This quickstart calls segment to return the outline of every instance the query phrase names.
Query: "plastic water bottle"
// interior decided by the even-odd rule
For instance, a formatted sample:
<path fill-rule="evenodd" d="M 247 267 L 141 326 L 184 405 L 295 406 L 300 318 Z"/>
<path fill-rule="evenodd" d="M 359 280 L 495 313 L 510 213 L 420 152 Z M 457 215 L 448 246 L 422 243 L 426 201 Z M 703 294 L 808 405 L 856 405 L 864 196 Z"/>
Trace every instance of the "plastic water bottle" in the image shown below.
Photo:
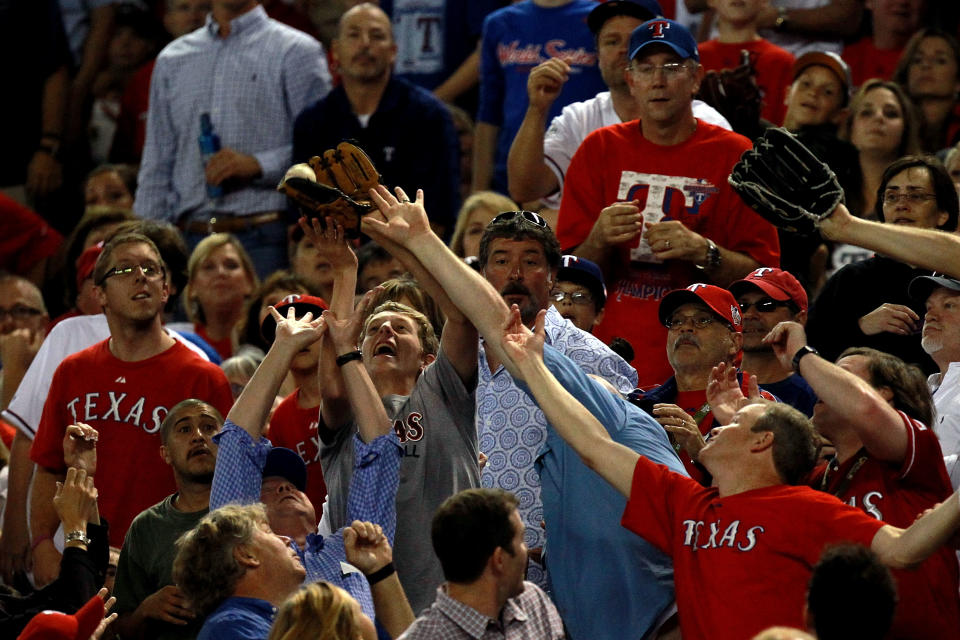
<path fill-rule="evenodd" d="M 214 133 L 212 124 L 209 113 L 202 113 L 200 116 L 200 125 L 201 133 L 198 139 L 202 161 L 202 169 L 204 171 L 211 157 L 221 149 L 220 137 Z M 223 194 L 223 188 L 219 185 L 213 185 L 207 182 L 206 187 L 206 191 L 208 198 L 213 199 L 220 198 Z"/>

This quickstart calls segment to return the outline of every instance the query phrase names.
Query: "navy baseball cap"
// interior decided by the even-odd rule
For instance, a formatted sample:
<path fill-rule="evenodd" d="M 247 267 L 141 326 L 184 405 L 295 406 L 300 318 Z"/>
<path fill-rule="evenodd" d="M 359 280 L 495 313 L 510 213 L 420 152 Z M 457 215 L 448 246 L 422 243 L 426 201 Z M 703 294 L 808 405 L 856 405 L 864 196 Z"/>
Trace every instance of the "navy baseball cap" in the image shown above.
<path fill-rule="evenodd" d="M 557 273 L 556 281 L 567 281 L 576 283 L 588 289 L 594 297 L 597 309 L 601 309 L 605 303 L 607 292 L 601 270 L 595 263 L 587 259 L 572 255 L 563 255 L 561 261 L 561 265 Z"/>
<path fill-rule="evenodd" d="M 960 281 L 944 275 L 934 274 L 930 276 L 920 276 L 913 279 L 908 286 L 908 295 L 918 301 L 925 302 L 934 290 L 940 287 L 946 288 L 950 290 L 960 292 Z"/>
<path fill-rule="evenodd" d="M 663 15 L 662 8 L 656 0 L 608 0 L 599 4 L 588 14 L 587 24 L 591 32 L 596 36 L 602 28 L 606 21 L 616 16 L 623 15 L 631 16 L 641 20 L 646 21 L 659 17 Z"/>
<path fill-rule="evenodd" d="M 295 308 L 295 315 L 298 319 L 309 312 L 313 313 L 314 319 L 329 308 L 325 300 L 319 297 L 302 294 L 290 294 L 273 306 L 284 318 L 291 306 Z M 268 344 L 272 344 L 275 337 L 276 321 L 270 313 L 264 318 L 261 328 L 261 334 Z"/>
<path fill-rule="evenodd" d="M 695 38 L 686 27 L 679 23 L 665 18 L 657 18 L 643 23 L 632 32 L 629 43 L 629 59 L 633 60 L 644 47 L 655 44 L 663 44 L 669 47 L 681 57 L 685 59 L 692 59 L 699 62 L 699 55 Z"/>
<path fill-rule="evenodd" d="M 307 476 L 307 471 L 305 463 L 297 453 L 290 449 L 282 447 L 273 447 L 267 455 L 262 472 L 262 478 L 277 476 L 286 479 L 300 491 L 305 491 Z"/>

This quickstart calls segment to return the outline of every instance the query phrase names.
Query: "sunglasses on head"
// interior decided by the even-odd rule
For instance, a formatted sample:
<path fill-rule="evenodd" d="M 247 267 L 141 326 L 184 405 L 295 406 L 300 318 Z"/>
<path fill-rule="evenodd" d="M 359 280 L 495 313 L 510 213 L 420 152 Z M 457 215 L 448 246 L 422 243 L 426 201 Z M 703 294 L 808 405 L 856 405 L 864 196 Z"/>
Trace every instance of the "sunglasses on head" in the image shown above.
<path fill-rule="evenodd" d="M 529 211 L 524 210 L 520 211 L 509 211 L 498 214 L 490 223 L 491 225 L 500 222 L 506 222 L 514 219 L 518 217 L 522 220 L 539 227 L 544 228 L 550 228 L 545 219 L 536 213 Z"/>

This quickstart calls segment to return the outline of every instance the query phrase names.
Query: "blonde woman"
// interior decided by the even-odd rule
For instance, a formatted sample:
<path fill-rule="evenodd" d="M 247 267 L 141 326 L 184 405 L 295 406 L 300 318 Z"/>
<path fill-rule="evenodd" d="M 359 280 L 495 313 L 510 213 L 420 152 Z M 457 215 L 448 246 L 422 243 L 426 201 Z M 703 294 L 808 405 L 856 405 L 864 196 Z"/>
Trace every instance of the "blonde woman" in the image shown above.
<path fill-rule="evenodd" d="M 205 340 L 225 359 L 232 355 L 236 345 L 235 328 L 244 316 L 244 302 L 258 286 L 258 280 L 251 259 L 236 237 L 225 233 L 217 233 L 204 238 L 196 247 L 190 257 L 187 265 L 188 279 L 184 297 L 188 317 L 193 324 L 196 334 Z"/>
<path fill-rule="evenodd" d="M 491 191 L 481 191 L 467 197 L 458 214 L 456 224 L 449 245 L 452 251 L 463 259 L 478 255 L 480 239 L 488 223 L 498 214 L 507 211 L 514 211 L 520 208 L 514 201 L 504 195 Z"/>
<path fill-rule="evenodd" d="M 377 635 L 373 622 L 362 611 L 357 601 L 343 589 L 325 582 L 319 581 L 310 584 L 298 591 L 282 605 L 273 624 L 268 640 L 375 640 Z"/>

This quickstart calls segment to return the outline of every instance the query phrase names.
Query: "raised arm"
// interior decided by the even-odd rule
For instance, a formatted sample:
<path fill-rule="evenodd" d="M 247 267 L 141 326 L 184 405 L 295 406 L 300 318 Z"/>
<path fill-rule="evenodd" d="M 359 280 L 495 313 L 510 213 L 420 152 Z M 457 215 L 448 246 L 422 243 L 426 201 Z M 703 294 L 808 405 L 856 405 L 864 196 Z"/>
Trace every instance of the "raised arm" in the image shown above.
<path fill-rule="evenodd" d="M 881 528 L 875 535 L 871 544 L 871 550 L 875 552 L 883 563 L 892 568 L 911 568 L 917 566 L 948 541 L 960 526 L 960 495 L 956 492 L 930 512 L 917 520 L 908 529 L 901 529 L 888 525 Z"/>
<path fill-rule="evenodd" d="M 417 281 L 423 289 L 435 300 L 446 319 L 441 338 L 441 347 L 465 384 L 470 386 L 476 377 L 478 331 L 469 319 L 456 305 L 433 273 L 409 250 L 379 232 L 379 228 L 370 227 L 367 231 L 370 236 L 393 256 L 398 259 Z M 409 200 L 403 190 L 397 187 L 396 191 L 400 201 Z"/>
<path fill-rule="evenodd" d="M 365 233 L 379 235 L 409 250 L 434 277 L 462 314 L 471 319 L 480 334 L 489 339 L 488 346 L 494 349 L 498 358 L 503 358 L 498 338 L 501 334 L 501 328 L 508 315 L 508 308 L 499 294 L 487 281 L 452 252 L 430 229 L 426 212 L 423 206 L 423 192 L 418 190 L 416 201 L 400 201 L 385 188 L 380 186 L 370 192 L 374 203 L 383 215 L 385 222 L 369 215 L 363 219 L 362 228 Z"/>
<path fill-rule="evenodd" d="M 558 58 L 552 58 L 531 69 L 527 82 L 528 104 L 526 112 L 508 153 L 507 170 L 510 195 L 519 203 L 535 200 L 556 191 L 559 186 L 558 178 L 544 162 L 544 134 L 550 109 L 569 77 L 570 65 Z"/>
<path fill-rule="evenodd" d="M 897 412 L 867 381 L 815 354 L 803 356 L 799 364 L 799 372 L 817 395 L 830 409 L 853 428 L 870 454 L 881 459 L 897 463 L 903 462 L 907 449 L 908 437 L 905 425 Z M 794 355 L 807 344 L 805 331 L 800 324 L 793 322 L 781 322 L 763 340 L 771 345 L 782 366 L 791 367 Z"/>
<path fill-rule="evenodd" d="M 256 441 L 260 438 L 275 397 L 289 370 L 291 361 L 296 354 L 319 339 L 323 331 L 323 322 L 321 318 L 313 319 L 312 314 L 308 312 L 299 320 L 295 318 L 295 308 L 291 306 L 285 319 L 271 306 L 270 311 L 277 323 L 275 339 L 264 359 L 227 415 L 227 419 L 242 428 Z"/>
<path fill-rule="evenodd" d="M 543 361 L 544 329 L 545 310 L 538 313 L 534 333 L 522 325 L 518 307 L 514 307 L 500 339 L 506 357 L 504 364 L 515 378 L 523 380 L 555 430 L 577 453 L 586 465 L 600 475 L 624 496 L 629 497 L 634 473 L 639 454 L 621 444 L 614 442 L 602 424 L 558 382 Z"/>
<path fill-rule="evenodd" d="M 944 231 L 886 224 L 855 218 L 842 203 L 831 215 L 820 222 L 820 231 L 826 239 L 860 246 L 877 252 L 889 257 L 925 268 L 945 273 L 953 278 L 960 278 L 960 236 Z"/>
<path fill-rule="evenodd" d="M 361 359 L 357 358 L 343 363 L 340 368 L 351 410 L 358 427 L 359 435 L 364 442 L 369 443 L 379 436 L 390 433 L 392 424 L 374 384 Z M 343 356 L 357 351 L 357 327 L 361 325 L 374 291 L 368 291 L 361 302 L 342 321 L 332 311 L 324 311 L 323 317 L 337 357 Z"/>
<path fill-rule="evenodd" d="M 357 274 L 357 257 L 346 243 L 342 227 L 334 224 L 332 218 L 328 217 L 325 225 L 321 225 L 320 220 L 301 218 L 299 224 L 306 237 L 311 240 L 321 256 L 329 262 L 334 273 L 333 293 L 329 302 L 331 311 L 339 318 L 348 318 L 353 313 Z M 318 372 L 322 401 L 320 413 L 323 423 L 329 430 L 337 430 L 352 420 L 343 377 L 335 364 L 336 352 L 331 342 L 325 340 L 320 353 Z"/>

